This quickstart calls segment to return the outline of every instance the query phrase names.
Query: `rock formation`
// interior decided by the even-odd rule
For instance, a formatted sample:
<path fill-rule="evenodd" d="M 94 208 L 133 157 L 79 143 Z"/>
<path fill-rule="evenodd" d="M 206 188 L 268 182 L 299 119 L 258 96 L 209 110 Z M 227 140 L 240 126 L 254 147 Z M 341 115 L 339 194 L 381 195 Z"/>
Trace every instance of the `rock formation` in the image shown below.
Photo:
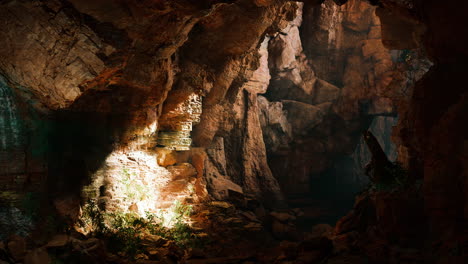
<path fill-rule="evenodd" d="M 433 242 L 442 255 L 466 241 L 467 204 L 467 127 L 463 119 L 467 109 L 467 95 L 462 84 L 466 69 L 466 31 L 462 25 L 465 3 L 413 0 L 334 0 L 297 2 L 281 0 L 193 1 L 135 0 L 63 0 L 0 1 L 0 206 L 9 209 L 0 211 L 0 219 L 16 219 L 22 235 L 32 227 L 18 209 L 25 202 L 40 208 L 40 215 L 56 213 L 68 224 L 79 222 L 87 205 L 94 205 L 102 213 L 131 212 L 141 216 L 181 204 L 200 205 L 215 200 L 235 218 L 241 214 L 223 202 L 239 203 L 254 230 L 261 221 L 269 222 L 276 238 L 298 239 L 297 230 L 291 226 L 300 211 L 287 211 L 288 202 L 299 196 L 311 197 L 328 182 L 362 185 L 362 181 L 343 171 L 356 169 L 347 163 L 361 163 L 366 155 L 362 151 L 361 132 L 372 126 L 382 144 L 390 147 L 390 133 L 395 145 L 386 149 L 409 173 L 408 182 L 412 187 L 398 193 L 370 192 L 358 196 L 353 211 L 337 223 L 333 239 L 335 251 L 353 244 L 366 254 L 373 251 L 371 244 L 385 249 L 393 242 L 411 246 Z M 1 231 L 15 229 L 13 222 L 0 226 Z M 326 235 L 325 250 L 329 255 L 331 236 Z M 307 248 L 307 243 L 296 247 L 285 243 L 282 248 Z M 13 246 L 25 242 L 13 237 L 10 241 Z M 284 211 L 266 214 L 265 208 Z M 379 261 L 378 253 L 369 259 Z M 414 215 L 414 221 L 403 221 Z M 398 116 L 397 129 L 392 130 Z"/>

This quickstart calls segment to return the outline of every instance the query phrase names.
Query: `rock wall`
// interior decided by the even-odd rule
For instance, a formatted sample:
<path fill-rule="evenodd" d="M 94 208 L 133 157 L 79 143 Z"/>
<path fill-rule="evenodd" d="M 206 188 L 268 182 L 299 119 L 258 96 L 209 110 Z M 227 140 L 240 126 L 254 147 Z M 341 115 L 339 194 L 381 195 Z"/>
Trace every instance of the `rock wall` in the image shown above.
<path fill-rule="evenodd" d="M 377 226 L 384 238 L 383 240 L 369 229 L 369 221 L 365 225 L 368 229 L 360 231 L 360 241 L 364 237 L 371 238 L 359 247 L 370 254 L 377 249 L 365 245 L 380 243 L 381 256 L 388 258 L 389 254 L 381 250 L 393 243 L 418 247 L 426 251 L 418 258 L 437 263 L 452 262 L 466 262 L 467 229 L 466 182 L 466 126 L 463 115 L 467 109 L 466 93 L 462 87 L 462 77 L 466 72 L 467 44 L 466 28 L 460 24 L 464 16 L 462 10 L 466 7 L 466 3 L 451 1 L 442 3 L 438 1 L 387 1 L 383 0 L 373 2 L 379 6 L 376 12 L 382 21 L 382 42 L 389 49 L 410 49 L 419 48 L 419 53 L 409 55 L 418 57 L 422 52 L 434 63 L 426 74 L 408 91 L 410 98 L 397 101 L 400 119 L 392 137 L 398 146 L 398 159 L 407 168 L 414 187 L 405 190 L 394 197 L 387 191 L 368 196 L 377 211 L 370 214 L 377 217 Z M 372 219 L 364 215 L 371 207 L 367 207 L 368 202 L 359 197 L 350 216 L 343 218 L 337 226 L 338 233 L 344 223 L 362 224 Z M 410 69 L 418 64 L 409 63 L 406 69 Z M 420 71 L 409 73 L 421 76 Z M 455 41 L 453 36 L 460 36 Z M 400 202 L 401 197 L 408 197 Z M 380 258 L 374 254 L 375 259 Z"/>
<path fill-rule="evenodd" d="M 27 125 L 40 135 L 26 152 L 44 148 L 47 155 L 46 192 L 54 200 L 58 211 L 73 217 L 79 214 L 80 197 L 96 199 L 100 207 L 139 211 L 168 206 L 173 199 L 194 202 L 210 198 L 227 199 L 233 194 L 253 195 L 271 206 L 283 204 L 284 194 L 307 193 L 310 185 L 334 164 L 337 157 L 353 153 L 361 132 L 368 127 L 375 116 L 400 116 L 398 128 L 394 135 L 401 161 L 417 179 L 424 179 L 425 208 L 432 234 L 454 236 L 465 226 L 467 217 L 466 192 L 466 129 L 463 125 L 467 98 L 462 85 L 467 55 L 465 30 L 458 21 L 463 21 L 463 3 L 442 4 L 434 1 L 373 1 L 378 8 L 365 1 L 308 1 L 304 4 L 279 0 L 199 1 L 102 1 L 3 1 L 0 5 L 0 71 L 7 85 L 2 85 L 2 101 L 8 86 L 27 107 L 32 106 L 44 122 L 37 124 L 30 110 L 22 110 Z M 2 139 L 14 132 L 11 115 L 13 107 L 1 111 L 2 121 L 8 115 L 9 125 L 0 125 Z M 426 55 L 436 64 L 412 89 L 412 83 L 420 77 L 429 65 L 421 59 Z M 1 174 L 1 181 L 12 181 L 15 177 Z M 147 186 L 157 197 L 145 196 Z M 25 166 L 18 161 L 14 165 Z"/>
<path fill-rule="evenodd" d="M 306 2 L 303 9 L 291 23 L 277 34 L 272 36 L 269 42 L 269 66 L 271 78 L 267 91 L 259 101 L 261 106 L 263 135 L 267 148 L 269 163 L 274 175 L 279 179 L 282 189 L 286 192 L 293 195 L 309 193 L 313 184 L 323 183 L 323 178 L 335 176 L 329 174 L 331 167 L 351 166 L 340 161 L 354 152 L 362 132 L 368 128 L 375 116 L 397 116 L 396 108 L 398 100 L 405 100 L 409 95 L 408 89 L 428 68 L 422 56 L 407 60 L 403 58 L 407 52 L 387 49 L 382 43 L 380 20 L 375 13 L 376 8 L 365 1 L 354 0 L 339 6 L 332 1 L 325 1 L 320 4 Z M 352 175 L 347 178 L 339 178 L 336 182 L 352 182 Z M 409 68 L 417 65 L 418 73 Z M 378 135 L 389 131 L 376 131 Z"/>
<path fill-rule="evenodd" d="M 7 80 L 0 76 L 0 238 L 4 238 L 11 230 L 16 231 L 24 235 L 32 229 L 32 222 L 30 216 L 26 212 L 19 209 L 26 203 L 37 198 L 37 194 L 43 190 L 43 184 L 47 174 L 47 166 L 44 154 L 41 150 L 43 146 L 42 137 L 41 133 L 33 135 L 31 130 L 40 126 L 40 121 L 35 119 L 34 112 L 19 98 L 14 93 Z"/>
<path fill-rule="evenodd" d="M 382 91 L 391 81 L 394 68 L 389 51 L 380 44 L 379 22 L 371 5 L 355 0 L 339 7 L 329 0 L 320 5 L 278 1 L 241 1 L 234 3 L 201 2 L 184 5 L 178 2 L 146 2 L 38 1 L 20 1 L 4 5 L 2 12 L 2 45 L 0 67 L 17 94 L 34 102 L 35 108 L 53 110 L 42 118 L 50 121 L 48 151 L 49 174 L 47 182 L 48 192 L 55 197 L 80 197 L 84 186 L 85 197 L 92 197 L 103 201 L 116 200 L 127 211 L 135 201 L 121 202 L 123 176 L 133 175 L 141 185 L 154 184 L 162 195 L 156 207 L 174 199 L 172 192 L 186 193 L 179 199 L 192 199 L 186 188 L 196 186 L 195 200 L 206 199 L 208 190 L 216 199 L 225 199 L 230 191 L 245 192 L 273 205 L 284 201 L 281 189 L 289 193 L 307 193 L 311 182 L 332 165 L 336 156 L 352 153 L 362 130 L 369 126 L 372 115 L 395 115 L 394 106 L 388 101 L 394 94 Z M 161 182 L 182 181 L 175 191 L 154 179 L 143 180 L 151 174 L 161 178 Z M 333 57 L 337 60 L 324 60 L 323 55 Z"/>
<path fill-rule="evenodd" d="M 212 197 L 223 200 L 232 191 L 249 193 L 273 205 L 283 201 L 280 189 L 268 166 L 257 112 L 257 94 L 264 89 L 256 84 L 256 71 L 262 60 L 258 50 L 266 35 L 285 27 L 297 8 L 297 4 L 284 1 L 239 1 L 233 4 L 220 1 L 152 1 L 138 2 L 130 1 L 9 1 L 1 4 L 0 57 L 0 69 L 15 93 L 38 112 L 46 125 L 37 127 L 32 120 L 28 120 L 34 132 L 45 134 L 44 141 L 48 167 L 45 190 L 59 214 L 67 218 L 76 219 L 80 213 L 80 200 L 94 199 L 102 210 L 113 210 L 142 212 L 170 206 L 173 201 L 197 202 Z M 2 180 L 11 180 L 11 176 L 2 176 Z M 192 134 L 193 126 L 200 122 Z"/>
<path fill-rule="evenodd" d="M 466 160 L 463 154 L 467 152 L 462 142 L 466 142 L 466 126 L 463 121 L 462 112 L 466 111 L 467 102 L 460 77 L 467 71 L 465 65 L 467 50 L 463 43 L 467 42 L 466 35 L 459 33 L 467 30 L 458 22 L 464 18 L 461 9 L 467 7 L 465 3 L 452 2 L 440 3 L 435 1 L 388 1 L 381 1 L 377 13 L 382 20 L 383 42 L 388 48 L 401 48 L 422 47 L 434 64 L 423 78 L 417 82 L 409 100 L 401 102 L 399 109 L 401 118 L 398 124 L 394 138 L 399 145 L 399 155 L 408 168 L 414 178 L 423 180 L 424 207 L 432 239 L 453 245 L 453 241 L 466 241 L 466 167 Z M 447 254 L 443 246 L 432 249 L 436 252 Z M 462 36 L 454 42 L 452 36 Z"/>
<path fill-rule="evenodd" d="M 398 122 L 398 118 L 394 117 L 389 117 L 381 116 L 375 118 L 372 122 L 368 130 L 375 135 L 377 135 L 376 137 L 383 150 L 391 162 L 395 162 L 397 159 L 397 149 L 395 145 L 391 140 L 392 136 L 393 128 Z M 352 158 L 354 165 L 352 168 L 354 176 L 354 182 L 358 183 L 360 186 L 364 186 L 369 183 L 368 176 L 365 175 L 364 170 L 365 166 L 371 161 L 372 155 L 369 150 L 365 143 L 364 139 L 361 138 L 353 154 L 352 153 Z"/>

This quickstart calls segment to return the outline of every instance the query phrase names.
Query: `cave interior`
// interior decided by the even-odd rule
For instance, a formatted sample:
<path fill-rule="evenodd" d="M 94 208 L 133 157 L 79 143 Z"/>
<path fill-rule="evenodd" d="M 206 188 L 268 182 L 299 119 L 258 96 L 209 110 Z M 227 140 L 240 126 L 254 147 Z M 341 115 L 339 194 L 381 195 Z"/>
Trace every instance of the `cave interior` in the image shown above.
<path fill-rule="evenodd" d="M 0 0 L 0 263 L 49 264 L 72 264 L 79 263 L 208 264 L 413 263 L 455 264 L 468 263 L 468 96 L 464 77 L 468 74 L 468 30 L 465 21 L 468 2 L 451 0 L 134 0 Z"/>

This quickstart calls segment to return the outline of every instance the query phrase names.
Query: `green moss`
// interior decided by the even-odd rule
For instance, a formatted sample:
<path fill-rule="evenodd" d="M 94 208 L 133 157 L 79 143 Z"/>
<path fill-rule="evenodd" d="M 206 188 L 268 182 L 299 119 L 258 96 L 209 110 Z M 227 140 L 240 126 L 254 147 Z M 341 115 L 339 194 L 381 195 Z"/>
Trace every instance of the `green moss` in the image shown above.
<path fill-rule="evenodd" d="M 82 226 L 92 230 L 92 235 L 105 238 L 108 243 L 109 251 L 116 253 L 121 252 L 132 258 L 144 250 L 142 243 L 145 234 L 157 235 L 165 239 L 173 241 L 180 247 L 184 248 L 189 247 L 197 247 L 203 244 L 200 238 L 195 235 L 193 230 L 186 222 L 192 211 L 192 206 L 183 204 L 177 201 L 167 210 L 158 212 L 157 214 L 147 212 L 145 217 L 141 217 L 134 213 L 123 213 L 119 212 L 109 213 L 104 213 L 100 211 L 93 201 L 89 201 L 83 210 L 83 216 L 80 222 Z M 172 225 L 170 228 L 164 227 L 168 224 Z"/>

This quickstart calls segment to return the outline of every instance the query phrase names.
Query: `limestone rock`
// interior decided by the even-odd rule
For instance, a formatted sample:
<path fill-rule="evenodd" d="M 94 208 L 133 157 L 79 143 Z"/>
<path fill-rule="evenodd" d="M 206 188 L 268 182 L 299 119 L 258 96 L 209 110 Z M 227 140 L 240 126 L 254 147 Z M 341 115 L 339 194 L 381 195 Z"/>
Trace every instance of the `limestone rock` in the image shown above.
<path fill-rule="evenodd" d="M 291 126 L 287 118 L 287 111 L 283 110 L 283 106 L 282 102 L 270 102 L 263 96 L 258 96 L 259 111 L 260 121 L 262 129 L 264 136 L 265 143 L 271 151 L 275 151 L 279 148 L 286 148 L 291 140 L 292 137 Z"/>
<path fill-rule="evenodd" d="M 259 57 L 260 55 L 259 62 L 259 66 L 252 74 L 250 78 L 244 85 L 244 89 L 245 89 L 253 93 L 265 93 L 269 84 L 270 78 L 270 71 L 268 65 L 268 49 L 269 39 L 265 38 L 263 42 L 262 42 L 258 51 Z"/>
<path fill-rule="evenodd" d="M 340 93 L 340 89 L 333 85 L 325 81 L 321 80 L 317 80 L 317 82 L 315 82 L 314 90 L 312 92 L 313 99 L 312 103 L 315 104 L 319 104 L 336 100 L 338 97 Z"/>
<path fill-rule="evenodd" d="M 321 122 L 324 116 L 324 114 L 321 109 L 315 106 L 295 101 L 289 100 L 283 100 L 282 103 L 287 113 L 288 120 L 291 124 L 292 132 L 296 135 L 306 134 L 308 130 L 313 128 Z M 301 116 L 301 119 L 296 117 Z"/>
<path fill-rule="evenodd" d="M 173 180 L 182 179 L 187 179 L 193 177 L 197 175 L 197 172 L 195 168 L 189 163 L 184 163 L 170 166 L 166 169 L 171 173 L 172 177 Z"/>
<path fill-rule="evenodd" d="M 282 71 L 294 68 L 296 61 L 296 57 L 299 56 L 302 51 L 302 45 L 300 40 L 299 31 L 297 26 L 291 25 L 278 34 L 277 36 L 270 41 L 269 51 L 274 54 L 269 57 L 274 59 L 270 63 L 273 65 L 269 67 L 277 71 Z"/>
<path fill-rule="evenodd" d="M 177 162 L 177 159 L 175 151 L 162 148 L 157 148 L 157 154 L 156 152 L 158 165 L 165 167 L 173 165 Z"/>
<path fill-rule="evenodd" d="M 233 190 L 242 193 L 243 191 L 242 187 L 235 183 L 230 180 L 227 176 L 226 162 L 224 146 L 224 141 L 222 137 L 216 137 L 211 147 L 206 151 L 208 157 L 205 161 L 204 168 L 205 166 L 205 173 L 209 190 L 211 195 L 218 200 L 222 200 L 228 198 L 229 194 L 229 190 Z"/>

